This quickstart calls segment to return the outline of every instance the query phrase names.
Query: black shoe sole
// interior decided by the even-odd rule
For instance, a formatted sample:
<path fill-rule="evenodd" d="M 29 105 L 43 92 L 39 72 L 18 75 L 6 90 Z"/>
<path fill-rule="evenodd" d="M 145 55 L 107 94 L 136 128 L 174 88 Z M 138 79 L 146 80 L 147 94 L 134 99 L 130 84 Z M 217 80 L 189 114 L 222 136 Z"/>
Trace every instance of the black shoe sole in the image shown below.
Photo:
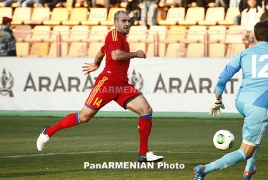
<path fill-rule="evenodd" d="M 152 161 L 143 160 L 143 161 L 138 160 L 138 162 L 142 163 L 143 162 L 160 162 L 164 159 L 162 158 Z"/>

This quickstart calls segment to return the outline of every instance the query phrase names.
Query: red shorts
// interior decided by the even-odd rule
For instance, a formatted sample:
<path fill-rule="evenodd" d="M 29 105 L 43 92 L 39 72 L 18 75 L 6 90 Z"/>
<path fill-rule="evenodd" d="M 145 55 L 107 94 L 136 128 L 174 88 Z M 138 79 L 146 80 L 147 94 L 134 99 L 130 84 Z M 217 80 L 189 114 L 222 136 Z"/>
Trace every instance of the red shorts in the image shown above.
<path fill-rule="evenodd" d="M 136 89 L 133 85 L 123 81 L 110 80 L 109 77 L 105 76 L 99 76 L 96 81 L 85 103 L 85 105 L 91 109 L 95 110 L 99 110 L 100 109 L 108 103 L 113 100 L 117 102 L 120 106 L 126 109 L 125 105 L 124 103 L 129 99 L 140 94 L 141 94 L 139 90 Z"/>

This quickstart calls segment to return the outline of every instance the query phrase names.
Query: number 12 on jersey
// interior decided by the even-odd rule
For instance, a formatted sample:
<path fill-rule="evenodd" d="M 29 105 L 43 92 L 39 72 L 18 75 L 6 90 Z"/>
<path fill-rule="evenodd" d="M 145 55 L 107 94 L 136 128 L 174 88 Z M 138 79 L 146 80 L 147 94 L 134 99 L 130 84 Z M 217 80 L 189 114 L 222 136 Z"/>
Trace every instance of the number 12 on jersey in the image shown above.
<path fill-rule="evenodd" d="M 258 73 L 257 72 L 257 55 L 252 55 L 252 78 L 268 78 L 268 63 L 267 63 L 262 67 Z M 260 62 L 264 62 L 265 58 L 266 59 L 268 60 L 268 55 L 262 55 L 259 59 L 258 61 Z"/>

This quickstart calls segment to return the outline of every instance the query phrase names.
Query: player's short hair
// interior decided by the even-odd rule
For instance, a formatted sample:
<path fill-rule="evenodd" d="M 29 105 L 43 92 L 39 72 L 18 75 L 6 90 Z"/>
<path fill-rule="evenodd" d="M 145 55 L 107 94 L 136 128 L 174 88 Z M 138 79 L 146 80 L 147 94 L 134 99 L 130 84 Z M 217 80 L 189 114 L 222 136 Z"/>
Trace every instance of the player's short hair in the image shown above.
<path fill-rule="evenodd" d="M 268 21 L 266 20 L 259 22 L 255 24 L 254 28 L 254 32 L 256 40 L 259 41 L 263 41 L 268 42 Z"/>
<path fill-rule="evenodd" d="M 120 16 L 121 18 L 121 14 L 127 14 L 128 16 L 129 13 L 125 11 L 117 11 L 114 16 L 114 21 L 118 21 L 119 19 Z"/>

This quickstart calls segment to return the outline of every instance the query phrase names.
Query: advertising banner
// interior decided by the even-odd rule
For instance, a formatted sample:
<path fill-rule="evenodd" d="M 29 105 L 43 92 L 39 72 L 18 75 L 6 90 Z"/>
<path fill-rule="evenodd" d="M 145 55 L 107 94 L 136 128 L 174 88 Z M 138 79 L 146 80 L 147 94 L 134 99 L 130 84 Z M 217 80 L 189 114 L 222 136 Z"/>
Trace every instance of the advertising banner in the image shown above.
<path fill-rule="evenodd" d="M 85 62 L 93 62 L 94 58 L 0 58 L 0 110 L 16 110 L 59 111 L 72 110 L 77 111 L 81 110 L 97 77 L 102 70 L 105 64 L 105 60 L 103 60 L 101 67 L 96 71 L 84 76 L 82 68 Z M 130 66 L 128 74 L 129 82 L 142 92 L 155 112 L 208 112 L 210 106 L 214 99 L 214 92 L 218 77 L 226 65 L 231 60 L 228 58 L 158 58 L 136 59 L 131 60 Z M 241 83 L 241 72 L 238 72 L 227 84 L 223 99 L 226 109 L 222 112 L 237 112 L 234 105 L 234 99 Z M 125 111 L 121 107 L 114 102 L 112 102 L 101 109 L 105 111 Z"/>

